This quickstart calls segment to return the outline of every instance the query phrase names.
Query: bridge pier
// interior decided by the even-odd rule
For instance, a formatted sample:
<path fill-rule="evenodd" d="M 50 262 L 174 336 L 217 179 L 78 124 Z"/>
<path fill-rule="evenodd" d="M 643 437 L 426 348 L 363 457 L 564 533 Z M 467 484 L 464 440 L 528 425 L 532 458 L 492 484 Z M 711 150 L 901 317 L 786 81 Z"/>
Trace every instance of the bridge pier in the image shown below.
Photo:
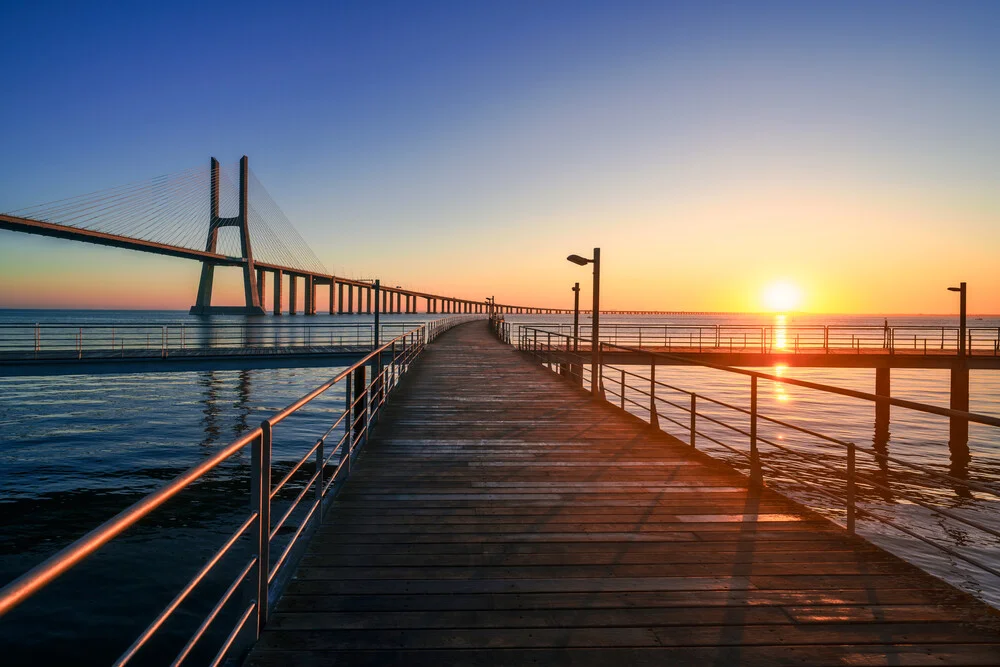
<path fill-rule="evenodd" d="M 295 315 L 297 311 L 297 275 L 290 273 L 288 274 L 289 284 L 289 298 L 288 315 Z"/>
<path fill-rule="evenodd" d="M 310 274 L 303 277 L 304 285 L 304 307 L 303 311 L 305 315 L 315 315 L 314 288 L 314 278 Z"/>
<path fill-rule="evenodd" d="M 337 310 L 338 314 L 343 314 L 344 310 L 344 290 L 345 284 L 341 281 L 338 285 L 338 289 Z"/>
<path fill-rule="evenodd" d="M 331 277 L 329 293 L 329 314 L 333 315 L 335 312 L 335 293 L 336 281 L 335 277 Z"/>
<path fill-rule="evenodd" d="M 347 314 L 354 314 L 354 285 L 347 285 Z"/>
<path fill-rule="evenodd" d="M 273 298 L 272 311 L 274 315 L 279 316 L 282 314 L 282 288 L 283 270 L 276 270 L 274 277 Z"/>
<path fill-rule="evenodd" d="M 366 294 L 366 313 L 371 315 L 372 311 L 372 288 L 365 288 Z"/>
<path fill-rule="evenodd" d="M 257 278 L 258 300 L 262 309 L 264 309 L 265 303 L 265 289 L 266 285 L 265 272 L 263 269 L 256 269 Z"/>
<path fill-rule="evenodd" d="M 211 305 L 213 289 L 215 265 L 210 261 L 203 261 L 196 302 L 190 309 L 191 314 L 206 315 L 216 313 L 230 313 L 235 311 L 247 314 L 266 314 L 261 305 L 261 294 L 258 288 L 257 279 L 248 227 L 248 190 L 249 178 L 247 157 L 243 156 L 240 161 L 239 202 L 238 216 L 231 218 L 222 218 L 219 214 L 219 161 L 211 157 L 210 168 L 210 222 L 205 251 L 215 254 L 219 229 L 223 227 L 236 227 L 239 232 L 244 283 L 245 307 L 215 307 Z"/>

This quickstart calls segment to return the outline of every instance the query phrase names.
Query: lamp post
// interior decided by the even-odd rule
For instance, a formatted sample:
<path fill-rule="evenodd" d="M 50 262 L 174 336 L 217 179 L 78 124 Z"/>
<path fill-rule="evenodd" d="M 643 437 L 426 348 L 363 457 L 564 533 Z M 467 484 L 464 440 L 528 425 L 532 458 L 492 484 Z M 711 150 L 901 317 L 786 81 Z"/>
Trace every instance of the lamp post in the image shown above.
<path fill-rule="evenodd" d="M 966 356 L 966 315 L 967 291 L 965 282 L 961 282 L 959 287 L 947 287 L 949 291 L 960 293 L 960 310 L 958 355 L 961 357 Z"/>
<path fill-rule="evenodd" d="M 592 322 L 592 336 L 591 340 L 592 352 L 592 372 L 591 392 L 594 397 L 599 397 L 600 391 L 599 371 L 600 363 L 599 328 L 599 319 L 600 307 L 599 303 L 600 281 L 600 248 L 594 248 L 594 255 L 592 259 L 587 259 L 575 254 L 568 256 L 567 260 L 577 265 L 584 266 L 591 262 L 594 266 L 593 271 L 593 299 Z"/>

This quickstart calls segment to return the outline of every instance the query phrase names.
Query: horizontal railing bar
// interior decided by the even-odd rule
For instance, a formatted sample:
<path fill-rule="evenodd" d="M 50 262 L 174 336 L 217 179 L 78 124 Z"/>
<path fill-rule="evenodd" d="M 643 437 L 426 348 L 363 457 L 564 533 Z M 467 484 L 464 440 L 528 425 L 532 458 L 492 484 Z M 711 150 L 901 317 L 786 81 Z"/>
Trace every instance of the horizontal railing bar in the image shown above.
<path fill-rule="evenodd" d="M 235 531 L 231 536 L 216 553 L 194 576 L 133 643 L 114 663 L 114 667 L 119 667 L 127 664 L 138 651 L 172 614 L 222 558 L 236 541 L 246 532 L 258 516 L 257 512 L 253 512 L 240 528 Z"/>
<path fill-rule="evenodd" d="M 245 567 L 236 577 L 182 649 L 171 664 L 171 667 L 179 667 L 203 636 L 222 609 L 257 563 L 257 556 L 252 556 Z"/>
<path fill-rule="evenodd" d="M 300 523 L 298 528 L 286 546 L 281 555 L 268 575 L 268 583 L 270 584 L 276 576 L 301 534 L 313 516 L 317 508 L 321 502 L 318 498 L 312 504 L 307 514 Z"/>
<path fill-rule="evenodd" d="M 309 479 L 281 518 L 269 531 L 269 541 L 274 539 L 287 520 L 298 506 L 304 496 L 309 490 L 313 488 L 313 484 L 319 477 L 321 471 L 318 467 L 315 473 Z"/>
<path fill-rule="evenodd" d="M 164 486 L 143 498 L 39 564 L 0 590 L 0 617 L 33 594 L 170 499 L 192 482 L 197 480 L 261 435 L 262 431 L 259 427 L 244 435 L 203 462 L 186 471 Z"/>
<path fill-rule="evenodd" d="M 217 667 L 225 657 L 234 642 L 245 626 L 248 620 L 256 609 L 256 602 L 251 602 L 246 609 L 214 658 L 210 664 L 210 667 Z"/>
<path fill-rule="evenodd" d="M 271 491 L 269 496 L 272 501 L 276 496 L 292 477 L 306 462 L 324 440 L 320 438 L 313 446 L 295 465 L 275 487 Z"/>

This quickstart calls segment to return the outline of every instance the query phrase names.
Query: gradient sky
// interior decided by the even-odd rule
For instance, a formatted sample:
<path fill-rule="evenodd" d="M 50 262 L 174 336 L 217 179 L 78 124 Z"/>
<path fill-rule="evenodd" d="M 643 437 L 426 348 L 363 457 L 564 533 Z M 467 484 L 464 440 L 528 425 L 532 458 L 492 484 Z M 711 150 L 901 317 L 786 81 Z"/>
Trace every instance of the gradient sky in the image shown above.
<path fill-rule="evenodd" d="M 214 155 L 227 164 L 247 153 L 253 169 L 329 270 L 351 277 L 373 277 L 418 289 L 543 306 L 569 305 L 574 280 L 589 286 L 589 271 L 565 262 L 564 256 L 602 246 L 604 304 L 612 308 L 762 311 L 767 287 L 782 280 L 802 289 L 802 309 L 810 312 L 954 313 L 957 299 L 944 288 L 965 279 L 973 313 L 1000 313 L 1000 2 L 958 2 L 614 2 L 292 3 L 57 3 L 7 1 L 0 6 L 0 82 L 5 95 L 0 110 L 0 210 L 7 211 L 199 166 Z M 197 263 L 0 231 L 0 307 L 32 306 L 188 308 L 196 295 Z M 235 281 L 223 279 L 222 300 L 236 301 Z"/>

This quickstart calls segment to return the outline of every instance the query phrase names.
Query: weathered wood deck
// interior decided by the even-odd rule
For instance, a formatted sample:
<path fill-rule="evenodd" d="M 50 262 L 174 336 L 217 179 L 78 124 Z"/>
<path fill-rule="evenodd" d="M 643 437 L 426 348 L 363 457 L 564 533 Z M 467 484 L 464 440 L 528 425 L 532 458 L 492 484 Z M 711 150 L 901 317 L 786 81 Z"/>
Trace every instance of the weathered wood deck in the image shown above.
<path fill-rule="evenodd" d="M 398 394 L 316 537 L 247 663 L 251 665 L 719 665 L 1000 665 L 1000 622 L 989 608 L 772 492 L 748 493 L 743 477 L 604 404 L 600 404 L 491 338 L 485 322 L 459 326 L 430 346 Z"/>

